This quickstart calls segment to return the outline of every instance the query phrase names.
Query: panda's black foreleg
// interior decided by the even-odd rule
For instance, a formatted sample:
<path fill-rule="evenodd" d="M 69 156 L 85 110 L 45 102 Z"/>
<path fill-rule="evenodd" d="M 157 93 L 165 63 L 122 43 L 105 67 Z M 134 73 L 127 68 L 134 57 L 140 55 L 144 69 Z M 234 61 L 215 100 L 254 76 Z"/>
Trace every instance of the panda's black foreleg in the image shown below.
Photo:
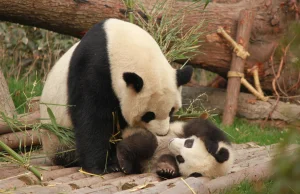
<path fill-rule="evenodd" d="M 178 177 L 180 176 L 179 169 L 176 160 L 174 156 L 170 154 L 165 154 L 159 157 L 156 168 L 156 172 L 159 176 L 164 178 L 169 179 L 173 178 Z"/>
<path fill-rule="evenodd" d="M 74 126 L 77 152 L 79 157 L 80 164 L 83 169 L 88 172 L 96 174 L 103 174 L 118 171 L 118 163 L 115 157 L 112 156 L 116 154 L 115 147 L 114 145 L 112 148 L 109 142 L 113 132 L 112 119 L 108 116 L 104 120 L 100 118 L 90 119 L 86 122 L 76 122 L 76 125 Z M 104 118 L 103 114 L 101 118 Z"/>
<path fill-rule="evenodd" d="M 117 155 L 120 167 L 124 173 L 129 174 L 141 173 L 141 169 L 140 162 L 149 158 L 152 157 L 158 145 L 157 142 L 156 136 L 155 136 L 150 132 L 146 130 L 143 130 L 145 131 L 135 133 L 129 137 L 125 138 L 117 144 Z"/>

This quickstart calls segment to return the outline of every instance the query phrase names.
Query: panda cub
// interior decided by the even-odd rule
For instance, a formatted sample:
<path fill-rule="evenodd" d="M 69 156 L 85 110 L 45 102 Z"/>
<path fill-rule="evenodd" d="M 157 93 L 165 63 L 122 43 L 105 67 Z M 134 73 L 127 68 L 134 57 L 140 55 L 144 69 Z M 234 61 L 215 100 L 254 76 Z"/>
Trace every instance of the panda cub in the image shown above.
<path fill-rule="evenodd" d="M 222 176 L 227 174 L 231 168 L 234 160 L 233 149 L 230 142 L 223 131 L 218 128 L 208 120 L 199 118 L 184 122 L 179 121 L 171 123 L 169 133 L 165 136 L 156 136 L 147 130 L 140 128 L 127 128 L 123 133 L 123 139 L 117 146 L 117 155 L 120 166 L 124 173 L 129 174 L 136 173 L 155 172 L 160 176 L 166 178 L 174 178 L 180 176 L 189 177 L 187 176 L 200 177 L 198 176 L 215 177 Z"/>

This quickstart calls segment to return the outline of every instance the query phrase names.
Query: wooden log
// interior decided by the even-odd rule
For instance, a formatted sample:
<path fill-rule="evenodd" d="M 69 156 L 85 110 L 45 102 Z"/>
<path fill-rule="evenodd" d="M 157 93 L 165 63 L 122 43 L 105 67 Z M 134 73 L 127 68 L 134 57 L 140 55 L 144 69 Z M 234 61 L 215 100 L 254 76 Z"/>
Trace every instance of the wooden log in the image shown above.
<path fill-rule="evenodd" d="M 151 183 L 157 181 L 161 180 L 160 179 L 156 174 L 148 173 L 143 173 L 145 174 L 141 174 L 135 175 L 137 174 L 132 175 L 128 175 L 123 177 L 121 177 L 111 180 L 109 180 L 97 183 L 90 186 L 88 187 L 93 188 L 99 188 L 104 185 L 111 184 L 109 185 L 122 186 L 120 187 L 124 186 L 125 183 L 129 184 L 142 185 L 140 184 Z"/>
<path fill-rule="evenodd" d="M 0 111 L 9 116 L 12 116 L 17 113 L 16 112 L 15 107 L 9 92 L 7 83 L 3 74 L 1 70 L 0 71 Z"/>
<path fill-rule="evenodd" d="M 104 186 L 100 188 L 92 188 L 94 189 L 87 187 L 75 190 L 72 192 L 70 193 L 75 194 L 97 194 L 95 193 L 100 194 L 113 194 L 118 192 L 118 187 L 113 185 L 108 185 Z"/>
<path fill-rule="evenodd" d="M 251 43 L 249 47 L 249 51 L 252 55 L 247 59 L 246 69 L 250 68 L 258 62 L 264 64 L 260 70 L 263 76 L 261 83 L 264 90 L 272 90 L 271 82 L 274 76 L 271 68 L 267 63 L 277 42 L 283 34 L 282 33 L 289 23 L 288 21 L 294 20 L 297 13 L 293 10 L 292 6 L 299 7 L 299 3 L 297 0 L 294 4 L 279 0 L 242 0 L 237 3 L 230 4 L 214 3 L 209 3 L 204 15 L 200 6 L 198 10 L 190 11 L 184 21 L 187 27 L 198 24 L 201 19 L 209 21 L 206 27 L 205 41 L 201 41 L 201 52 L 189 62 L 196 67 L 200 67 L 219 74 L 225 77 L 229 69 L 230 62 L 232 57 L 229 48 L 226 44 L 215 32 L 219 26 L 223 26 L 229 32 L 232 37 L 235 37 L 238 17 L 241 9 L 249 8 L 257 11 L 253 29 L 253 34 Z M 68 0 L 63 1 L 59 0 L 16 0 L 4 1 L 0 1 L 0 20 L 13 22 L 43 28 L 60 33 L 80 37 L 94 24 L 104 19 L 113 18 L 126 19 L 125 13 L 127 9 L 121 0 L 107 0 L 103 1 L 95 0 L 88 0 L 88 3 L 78 3 L 78 1 Z M 174 2 L 171 12 L 175 14 L 185 6 L 191 6 L 191 2 L 183 1 Z M 157 0 L 141 0 L 142 3 L 146 4 L 147 11 L 154 5 Z M 245 77 L 250 81 L 252 77 Z M 293 75 L 296 80 L 297 76 Z"/>
<path fill-rule="evenodd" d="M 89 187 L 92 185 L 105 181 L 117 178 L 121 176 L 124 176 L 124 174 L 119 172 L 120 173 L 114 173 L 108 174 L 101 176 L 94 176 L 77 180 L 75 180 L 63 183 L 63 184 L 59 182 L 51 181 L 47 182 L 47 185 L 57 186 L 61 186 L 62 185 L 63 187 L 67 185 L 71 186 L 74 188 L 78 188 Z"/>
<path fill-rule="evenodd" d="M 189 106 L 192 100 L 199 98 L 199 95 L 204 94 L 200 99 L 201 101 L 194 102 L 193 107 L 205 107 L 205 109 L 210 111 L 210 113 L 215 114 L 222 114 L 224 110 L 225 98 L 226 94 L 224 89 L 213 88 L 203 87 L 183 87 L 182 93 L 183 105 L 185 108 Z M 244 93 L 240 93 L 238 101 L 238 105 L 237 116 L 242 117 L 249 119 L 264 119 L 269 117 L 269 110 L 273 110 L 272 109 L 276 103 L 276 100 L 269 99 L 268 102 L 261 101 L 257 100 L 255 96 L 251 94 Z M 300 110 L 300 106 L 294 104 L 279 102 L 276 108 L 272 114 L 269 119 L 287 121 L 285 122 L 299 121 Z"/>
<path fill-rule="evenodd" d="M 227 92 L 222 122 L 225 125 L 232 125 L 235 116 L 237 111 L 238 106 L 238 97 L 240 92 L 241 82 L 241 77 L 229 77 L 228 80 L 227 88 Z M 239 17 L 236 38 L 236 42 L 244 47 L 245 51 L 246 50 L 248 49 L 249 41 L 251 33 L 252 26 L 254 19 L 254 14 L 252 11 L 246 10 L 242 10 Z M 244 72 L 244 65 L 246 60 L 240 57 L 236 55 L 238 54 L 234 52 L 233 51 L 230 71 L 233 72 L 237 72 L 243 74 Z"/>
<path fill-rule="evenodd" d="M 160 182 L 155 184 L 151 187 L 149 187 L 135 191 L 134 194 L 154 193 L 159 193 L 168 189 L 175 186 L 175 183 L 180 180 L 180 176 L 179 178 L 170 179 L 168 180 L 164 180 Z M 115 193 L 118 194 L 129 194 L 133 192 L 130 190 L 124 190 L 126 191 L 122 191 Z"/>
<path fill-rule="evenodd" d="M 2 135 L 0 135 L 0 140 L 6 144 L 8 146 L 13 149 L 27 146 L 36 145 L 40 144 L 39 140 L 38 133 L 37 131 L 27 130 L 28 131 L 20 132 L 10 133 Z M 0 151 L 2 151 L 2 148 L 0 148 Z"/>
<path fill-rule="evenodd" d="M 18 120 L 19 121 L 25 125 L 28 125 L 33 124 L 39 121 L 40 115 L 39 111 L 35 111 L 35 112 L 28 114 L 21 114 L 17 116 Z M 12 129 L 4 121 L 0 119 L 0 135 L 2 134 L 11 133 L 12 131 Z M 24 129 L 28 129 L 30 128 L 26 128 Z M 25 128 L 20 128 L 23 129 Z"/>
<path fill-rule="evenodd" d="M 29 146 L 34 145 L 39 145 L 40 143 L 39 137 L 39 133 L 38 131 L 26 130 L 28 131 L 20 132 L 11 133 L 0 135 L 0 141 L 1 141 L 11 148 L 14 149 L 21 147 Z M 0 151 L 4 150 L 1 147 L 0 146 Z"/>
<path fill-rule="evenodd" d="M 224 191 L 224 189 L 230 188 L 242 182 L 243 181 L 253 181 L 264 180 L 268 178 L 272 175 L 272 171 L 270 169 L 270 162 L 265 162 L 267 163 L 260 164 L 256 166 L 248 168 L 232 174 L 214 179 L 208 182 L 204 183 L 198 180 L 202 178 L 194 178 L 192 177 L 185 180 L 186 184 L 183 181 L 176 186 L 161 193 L 162 194 L 188 194 L 192 193 L 191 188 L 192 188 L 195 193 L 200 194 L 208 194 L 216 192 Z"/>
<path fill-rule="evenodd" d="M 78 172 L 79 168 L 80 167 L 70 167 L 72 168 L 68 168 L 60 169 L 44 173 L 43 175 L 44 181 L 48 181 L 53 180 L 59 177 L 68 175 L 72 174 L 76 172 Z"/>
<path fill-rule="evenodd" d="M 30 185 L 38 184 L 41 182 L 31 173 L 24 173 L 23 176 L 15 176 L 7 178 L 4 180 L 0 182 L 0 189 L 7 189 L 25 187 L 23 186 Z M 78 167 L 75 167 L 71 168 L 67 168 L 50 171 L 42 171 L 43 177 L 45 182 L 48 181 L 52 180 L 61 176 L 71 174 L 77 171 L 78 171 L 79 168 Z"/>

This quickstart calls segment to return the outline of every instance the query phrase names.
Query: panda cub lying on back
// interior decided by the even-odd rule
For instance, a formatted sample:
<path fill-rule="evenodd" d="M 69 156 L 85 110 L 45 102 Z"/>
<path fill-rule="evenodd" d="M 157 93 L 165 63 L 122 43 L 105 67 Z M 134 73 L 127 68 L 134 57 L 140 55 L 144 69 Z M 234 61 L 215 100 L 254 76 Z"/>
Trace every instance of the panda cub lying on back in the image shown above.
<path fill-rule="evenodd" d="M 123 140 L 117 144 L 117 155 L 120 166 L 124 173 L 128 174 L 150 172 L 155 172 L 160 176 L 166 178 L 172 178 L 180 176 L 186 177 L 191 176 L 197 177 L 199 176 L 214 177 L 226 175 L 231 168 L 234 160 L 232 147 L 224 132 L 218 128 L 208 120 L 200 118 L 184 122 L 175 122 L 170 125 L 170 132 L 165 136 L 156 136 L 147 130 L 140 128 L 126 128 L 122 134 Z"/>

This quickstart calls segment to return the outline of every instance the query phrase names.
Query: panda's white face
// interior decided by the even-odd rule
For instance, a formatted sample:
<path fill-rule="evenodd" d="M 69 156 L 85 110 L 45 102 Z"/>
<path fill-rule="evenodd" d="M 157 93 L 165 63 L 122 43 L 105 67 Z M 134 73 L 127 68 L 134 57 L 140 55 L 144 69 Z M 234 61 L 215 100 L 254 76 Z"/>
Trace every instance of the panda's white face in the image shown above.
<path fill-rule="evenodd" d="M 129 95 L 126 95 L 121 98 L 121 107 L 124 117 L 130 126 L 134 126 L 146 128 L 153 133 L 160 136 L 167 134 L 169 130 L 170 116 L 175 112 L 181 107 L 181 95 L 179 89 L 172 91 L 166 89 L 164 92 L 155 92 L 152 94 L 148 94 L 148 92 L 135 93 L 131 91 L 127 91 Z"/>
<path fill-rule="evenodd" d="M 192 68 L 187 68 L 176 71 L 169 63 L 163 54 L 159 46 L 150 34 L 138 26 L 130 23 L 114 19 L 109 19 L 105 24 L 105 28 L 107 43 L 107 47 L 109 59 L 113 89 L 120 103 L 122 114 L 129 125 L 133 127 L 143 127 L 157 135 L 164 135 L 168 133 L 169 127 L 170 114 L 171 110 L 177 111 L 181 106 L 181 90 L 180 86 L 187 83 L 191 79 L 192 73 Z"/>
<path fill-rule="evenodd" d="M 214 177 L 221 176 L 227 174 L 230 169 L 233 162 L 232 156 L 230 156 L 229 160 L 222 163 L 218 163 L 214 157 L 208 152 L 203 141 L 199 138 L 195 136 L 192 136 L 188 138 L 175 138 L 169 141 L 169 149 L 175 157 L 181 174 L 186 177 L 196 173 L 196 174 L 200 174 L 207 177 Z M 222 142 L 219 142 L 219 147 L 224 147 L 229 150 L 231 155 L 230 147 Z"/>
<path fill-rule="evenodd" d="M 170 141 L 169 145 L 169 149 L 176 158 L 177 163 L 181 174 L 186 177 L 194 173 L 201 173 L 204 177 L 205 175 L 205 171 L 210 170 L 211 167 L 216 163 L 215 160 L 211 154 L 209 154 L 204 144 L 205 143 L 195 136 L 191 136 L 190 138 L 175 138 Z"/>

